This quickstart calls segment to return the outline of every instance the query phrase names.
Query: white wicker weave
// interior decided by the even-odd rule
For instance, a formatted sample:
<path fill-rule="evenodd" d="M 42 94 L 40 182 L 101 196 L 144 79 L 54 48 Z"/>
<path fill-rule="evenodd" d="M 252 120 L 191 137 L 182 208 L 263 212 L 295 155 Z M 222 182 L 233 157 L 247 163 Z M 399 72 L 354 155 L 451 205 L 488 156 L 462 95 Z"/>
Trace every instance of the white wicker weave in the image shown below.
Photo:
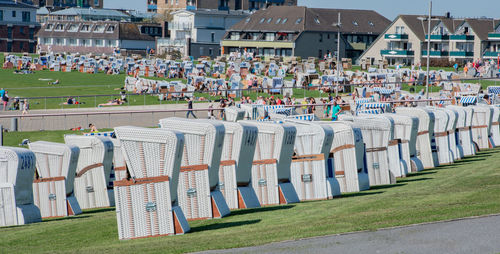
<path fill-rule="evenodd" d="M 233 107 L 228 107 L 224 109 L 225 113 L 225 120 L 231 122 L 236 122 L 240 120 L 244 120 L 246 112 L 246 110 L 238 108 L 239 107 L 231 106 Z"/>
<path fill-rule="evenodd" d="M 119 181 L 127 178 L 128 176 L 126 164 L 121 147 L 121 144 L 119 140 L 120 139 L 114 138 L 109 139 L 112 141 L 114 147 L 113 154 L 113 168 L 115 179 L 113 180 L 118 181 Z"/>
<path fill-rule="evenodd" d="M 291 169 L 291 180 L 301 201 L 306 200 L 318 200 L 327 199 L 329 191 L 336 196 L 340 195 L 340 187 L 332 174 L 331 176 L 327 175 L 327 163 L 334 136 L 333 130 L 329 127 L 325 125 L 321 125 L 315 122 L 288 119 L 286 122 L 292 125 L 297 129 L 297 133 L 294 146 L 295 154 L 292 160 Z M 332 190 L 327 191 L 328 187 Z"/>
<path fill-rule="evenodd" d="M 251 175 L 253 159 L 258 135 L 258 130 L 255 126 L 245 123 L 222 122 L 225 128 L 225 132 L 224 145 L 221 158 L 221 163 L 219 171 L 219 187 L 230 209 L 247 208 L 261 207 L 258 198 L 251 184 Z"/>
<path fill-rule="evenodd" d="M 370 186 L 368 174 L 365 164 L 365 147 L 361 130 L 358 128 L 353 128 L 351 125 L 339 122 L 325 122 L 319 121 L 316 123 L 329 126 L 334 132 L 334 137 L 330 151 L 327 170 L 329 176 L 335 176 L 335 179 L 340 187 L 340 193 L 351 193 L 369 189 Z M 334 189 L 335 184 L 331 184 L 327 190 L 329 191 Z M 330 192 L 328 195 L 330 199 L 335 194 Z"/>
<path fill-rule="evenodd" d="M 500 116 L 500 108 L 496 106 L 490 106 L 493 110 L 491 122 L 490 133 L 490 142 L 493 148 L 494 147 L 500 146 L 500 130 L 499 126 Z"/>
<path fill-rule="evenodd" d="M 228 215 L 230 211 L 224 198 L 218 187 L 220 162 L 224 141 L 225 129 L 223 124 L 219 121 L 207 120 L 191 120 L 183 118 L 167 118 L 159 120 L 161 127 L 170 130 L 179 131 L 183 133 L 185 137 L 185 142 L 178 190 L 179 200 L 179 204 L 188 220 L 198 219 L 219 218 Z"/>
<path fill-rule="evenodd" d="M 57 217 L 80 214 L 81 210 L 77 200 L 73 194 L 74 186 L 74 182 L 80 149 L 76 146 L 50 142 L 40 141 L 29 143 L 30 150 L 36 155 L 36 166 L 37 176 L 33 183 L 33 188 L 34 202 L 40 209 L 42 218 Z"/>
<path fill-rule="evenodd" d="M 381 118 L 366 117 L 362 116 L 356 117 L 342 115 L 338 118 L 343 122 L 349 124 L 353 127 L 358 128 L 362 131 L 363 139 L 366 146 L 366 160 L 370 184 L 372 186 L 391 184 L 395 183 L 396 181 L 394 174 L 390 171 L 388 149 L 392 134 L 391 129 L 391 122 Z"/>
<path fill-rule="evenodd" d="M 450 164 L 454 162 L 453 157 L 451 150 L 447 132 L 448 128 L 449 117 L 446 111 L 433 107 L 426 107 L 434 113 L 435 119 L 434 131 L 435 143 L 435 149 L 434 147 L 433 152 L 435 151 L 437 155 L 437 160 L 434 161 L 436 165 L 446 165 Z"/>
<path fill-rule="evenodd" d="M 98 136 L 65 135 L 65 143 L 79 147 L 80 151 L 74 184 L 74 192 L 81 209 L 85 209 L 114 206 L 114 194 L 112 189 L 108 189 L 108 184 L 110 180 L 113 158 L 113 144 L 109 138 Z"/>
<path fill-rule="evenodd" d="M 474 142 L 478 149 L 487 149 L 490 147 L 489 142 L 489 137 L 491 122 L 493 111 L 491 107 L 483 105 L 476 106 L 471 106 L 474 110 L 473 114 L 472 132 L 472 137 Z"/>
<path fill-rule="evenodd" d="M 400 140 L 401 152 L 401 158 L 404 169 L 406 173 L 417 172 L 423 170 L 423 165 L 419 158 L 417 157 L 416 152 L 416 143 L 418 132 L 419 121 L 417 117 L 411 116 L 407 116 L 399 114 L 385 114 L 391 117 L 394 121 L 395 128 L 394 129 L 394 138 Z"/>
<path fill-rule="evenodd" d="M 32 187 L 33 177 L 35 173 L 35 155 L 28 149 L 8 147 L 0 147 L 0 226 L 22 225 L 41 221 L 41 216 L 39 208 L 34 205 Z"/>
<path fill-rule="evenodd" d="M 131 178 L 119 180 L 114 182 L 119 239 L 130 239 L 175 234 L 182 234 L 190 230 L 188 223 L 182 211 L 178 205 L 177 191 L 184 144 L 184 137 L 182 133 L 170 131 L 165 129 L 156 129 L 133 127 L 116 127 L 115 132 L 121 144 L 121 149 L 128 167 Z"/>
<path fill-rule="evenodd" d="M 472 133 L 471 129 L 473 113 L 473 107 L 466 107 L 450 105 L 446 107 L 458 112 L 458 119 L 456 129 L 456 136 L 459 145 L 457 146 L 461 151 L 461 157 L 472 156 L 475 154 L 475 149 L 474 144 L 472 138 Z"/>
<path fill-rule="evenodd" d="M 425 108 L 419 107 L 414 108 L 406 107 L 395 107 L 396 114 L 398 114 L 410 116 L 414 116 L 418 118 L 419 122 L 416 144 L 416 153 L 418 157 L 422 163 L 425 169 L 429 169 L 435 167 L 431 146 L 431 142 L 434 136 L 434 113 L 429 110 Z"/>
<path fill-rule="evenodd" d="M 449 118 L 447 130 L 448 135 L 447 136 L 449 141 L 450 149 L 451 152 L 453 157 L 452 157 L 454 161 L 462 158 L 461 151 L 461 147 L 459 148 L 460 145 L 457 138 L 456 137 L 456 128 L 458 121 L 458 113 L 456 110 L 449 108 L 437 108 L 437 109 L 445 111 L 448 115 L 448 120 Z"/>
<path fill-rule="evenodd" d="M 246 121 L 241 122 L 250 124 L 258 128 L 259 132 L 253 161 L 252 174 L 252 185 L 259 199 L 260 205 L 273 205 L 299 202 L 300 201 L 294 188 L 290 181 L 291 175 L 291 162 L 293 154 L 296 134 L 296 128 L 288 124 L 281 124 L 270 122 Z"/>

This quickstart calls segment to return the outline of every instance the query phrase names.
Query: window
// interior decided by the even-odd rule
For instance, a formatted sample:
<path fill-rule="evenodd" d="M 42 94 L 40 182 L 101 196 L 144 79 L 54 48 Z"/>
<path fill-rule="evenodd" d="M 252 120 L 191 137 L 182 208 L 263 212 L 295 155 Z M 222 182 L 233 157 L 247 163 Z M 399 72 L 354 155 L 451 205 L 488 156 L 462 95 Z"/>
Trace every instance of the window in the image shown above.
<path fill-rule="evenodd" d="M 36 29 L 32 28 L 29 28 L 29 39 L 34 39 L 34 30 Z"/>
<path fill-rule="evenodd" d="M 200 47 L 199 50 L 200 56 L 203 56 L 204 54 L 204 47 Z"/>
<path fill-rule="evenodd" d="M 212 56 L 213 54 L 213 49 L 211 48 L 209 48 L 209 56 Z"/>
<path fill-rule="evenodd" d="M 103 40 L 99 39 L 96 39 L 95 41 L 95 45 L 98 47 L 104 47 Z"/>
<path fill-rule="evenodd" d="M 232 32 L 231 35 L 231 40 L 240 40 L 240 33 L 236 32 Z"/>
<path fill-rule="evenodd" d="M 268 41 L 274 41 L 275 39 L 275 34 L 273 33 L 266 33 L 265 36 L 265 40 Z"/>
<path fill-rule="evenodd" d="M 47 31 L 51 31 L 53 29 L 53 25 L 51 24 L 47 24 L 45 30 Z"/>
<path fill-rule="evenodd" d="M 245 23 L 249 23 L 251 19 L 252 18 L 247 18 L 245 22 Z"/>
<path fill-rule="evenodd" d="M 74 24 L 70 24 L 72 25 L 69 25 L 68 30 L 67 28 L 68 32 L 77 32 L 78 28 L 78 26 Z"/>
<path fill-rule="evenodd" d="M 94 32 L 99 33 L 105 32 L 104 31 L 104 26 L 102 25 L 95 25 L 94 28 Z"/>
<path fill-rule="evenodd" d="M 358 23 L 355 21 L 351 22 L 354 24 L 352 25 L 358 26 Z"/>
<path fill-rule="evenodd" d="M 3 21 L 3 10 L 0 10 L 0 21 Z"/>
<path fill-rule="evenodd" d="M 112 25 L 108 26 L 108 27 L 106 31 L 107 32 L 111 33 L 114 32 L 115 28 L 115 26 Z"/>
<path fill-rule="evenodd" d="M 43 38 L 43 44 L 46 45 L 50 45 L 51 43 L 51 39 L 49 38 Z"/>
<path fill-rule="evenodd" d="M 259 22 L 259 23 L 263 23 L 265 20 L 265 18 L 262 18 Z"/>
<path fill-rule="evenodd" d="M 267 21 L 268 25 L 272 20 L 272 18 L 269 18 Z"/>
<path fill-rule="evenodd" d="M 58 24 L 56 25 L 54 30 L 57 31 L 63 31 L 64 29 L 64 28 L 63 24 Z"/>
<path fill-rule="evenodd" d="M 82 25 L 81 30 L 81 32 L 90 32 L 90 26 L 88 25 Z"/>
<path fill-rule="evenodd" d="M 374 23 L 370 21 L 369 22 L 368 21 L 369 25 L 373 27 L 374 25 Z"/>
<path fill-rule="evenodd" d="M 22 21 L 25 22 L 30 22 L 31 20 L 30 12 L 22 12 Z"/>
<path fill-rule="evenodd" d="M 55 45 L 62 45 L 62 42 L 63 40 L 59 38 L 56 38 L 55 43 Z"/>
<path fill-rule="evenodd" d="M 327 39 L 330 39 L 330 34 L 328 34 L 327 37 Z"/>
<path fill-rule="evenodd" d="M 318 24 L 320 24 L 320 22 L 318 18 L 316 18 L 318 17 L 314 18 L 314 21 Z"/>
<path fill-rule="evenodd" d="M 69 45 L 72 46 L 76 46 L 77 44 L 77 43 L 76 39 L 72 38 L 70 38 L 69 41 Z"/>
<path fill-rule="evenodd" d="M 287 18 L 283 19 L 283 20 L 281 24 L 285 24 L 287 22 L 288 18 Z"/>
<path fill-rule="evenodd" d="M 323 42 L 323 35 L 321 34 L 319 34 L 319 41 L 320 43 Z"/>
<path fill-rule="evenodd" d="M 302 22 L 302 18 L 298 18 L 295 23 L 296 24 L 298 25 L 299 24 Z"/>
<path fill-rule="evenodd" d="M 12 11 L 12 17 L 16 17 L 16 11 Z"/>
<path fill-rule="evenodd" d="M 282 19 L 280 18 L 278 18 L 276 22 L 276 24 L 279 24 L 280 23 Z"/>
<path fill-rule="evenodd" d="M 211 42 L 215 42 L 215 34 L 213 31 L 211 34 Z"/>

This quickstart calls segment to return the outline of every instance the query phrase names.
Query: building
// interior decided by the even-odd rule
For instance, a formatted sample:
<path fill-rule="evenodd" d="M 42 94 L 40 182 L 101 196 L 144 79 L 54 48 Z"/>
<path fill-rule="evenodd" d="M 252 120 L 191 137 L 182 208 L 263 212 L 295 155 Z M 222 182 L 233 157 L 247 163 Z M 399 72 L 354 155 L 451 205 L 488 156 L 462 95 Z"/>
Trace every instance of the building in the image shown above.
<path fill-rule="evenodd" d="M 336 25 L 339 12 L 341 16 L 340 37 L 340 57 L 347 57 L 356 59 L 385 29 L 391 22 L 375 11 L 365 10 L 321 9 L 292 6 L 273 6 L 267 9 L 258 11 L 229 29 L 221 43 L 225 54 L 246 50 L 255 53 L 259 56 L 284 56 L 317 57 L 321 58 L 326 54 L 337 52 L 337 37 L 339 29 Z"/>
<path fill-rule="evenodd" d="M 220 55 L 220 42 L 229 28 L 248 17 L 250 13 L 246 11 L 226 11 L 214 10 L 198 9 L 196 10 L 180 10 L 172 13 L 173 18 L 169 24 L 170 38 L 160 39 L 157 40 L 157 52 L 162 53 L 172 51 L 179 51 L 184 56 L 192 56 L 197 58 L 203 56 L 215 57 Z"/>
<path fill-rule="evenodd" d="M 97 8 L 103 8 L 103 1 L 105 0 L 31 0 L 35 6 L 40 7 L 46 7 L 50 9 L 57 9 L 73 7 L 88 8 L 92 7 L 92 8 L 96 9 Z"/>
<path fill-rule="evenodd" d="M 44 9 L 40 9 L 40 13 L 36 13 L 40 16 L 46 17 L 46 20 L 57 21 L 102 21 L 106 20 L 115 21 L 131 21 L 131 16 L 121 11 L 112 9 L 102 9 L 84 8 L 74 7 L 51 12 L 48 15 Z"/>
<path fill-rule="evenodd" d="M 36 7 L 22 2 L 15 2 L 11 0 L 0 0 L 0 52 L 29 52 L 31 53 L 36 51 L 36 44 L 35 35 L 41 27 L 36 21 Z"/>
<path fill-rule="evenodd" d="M 431 44 L 430 57 L 431 65 L 438 66 L 452 66 L 455 62 L 462 63 L 479 59 L 497 59 L 500 53 L 500 20 L 488 19 L 484 18 L 478 19 L 463 19 L 451 18 L 449 14 L 445 16 L 433 17 L 431 22 L 430 39 Z M 425 64 L 427 57 L 427 39 L 429 35 L 428 28 L 427 17 L 415 15 L 400 15 L 392 22 L 371 47 L 364 52 L 361 58 L 370 63 L 387 60 L 389 64 L 404 64 L 408 65 L 415 64 Z"/>
<path fill-rule="evenodd" d="M 161 36 L 161 26 L 153 23 L 135 23 L 112 21 L 49 21 L 43 25 L 37 34 L 39 46 L 42 51 L 49 52 L 56 52 L 79 53 L 112 54 L 117 47 L 124 53 L 144 53 L 148 49 L 154 49 L 155 45 L 155 37 Z"/>
<path fill-rule="evenodd" d="M 207 9 L 230 10 L 256 10 L 264 8 L 271 6 L 280 6 L 278 5 L 297 6 L 297 0 L 158 0 L 160 1 L 152 0 L 148 0 L 149 5 L 148 9 L 153 10 L 157 10 L 158 13 L 162 14 L 168 11 L 173 11 L 185 9 L 191 10 L 196 9 Z"/>

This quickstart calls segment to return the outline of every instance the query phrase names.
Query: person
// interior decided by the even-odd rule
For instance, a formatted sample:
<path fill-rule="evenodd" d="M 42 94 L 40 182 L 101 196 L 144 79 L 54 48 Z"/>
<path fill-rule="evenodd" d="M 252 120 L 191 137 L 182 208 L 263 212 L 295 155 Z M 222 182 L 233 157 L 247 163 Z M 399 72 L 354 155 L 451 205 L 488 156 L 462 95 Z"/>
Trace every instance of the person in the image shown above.
<path fill-rule="evenodd" d="M 61 81 L 57 80 L 53 82 L 48 82 L 49 85 L 56 85 L 60 83 L 60 82 Z"/>
<path fill-rule="evenodd" d="M 7 109 L 7 105 L 9 100 L 8 93 L 6 90 L 1 97 L 3 105 L 3 110 L 5 111 Z"/>
<path fill-rule="evenodd" d="M 341 107 L 338 105 L 336 101 L 334 101 L 333 104 L 332 109 L 331 107 L 332 113 L 332 121 L 334 121 L 338 120 L 338 116 L 342 111 Z"/>
<path fill-rule="evenodd" d="M 458 73 L 458 66 L 459 68 L 458 63 L 455 63 L 453 66 L 453 67 L 456 73 L 457 71 Z"/>
<path fill-rule="evenodd" d="M 99 132 L 95 125 L 91 123 L 89 125 L 90 133 L 97 133 Z"/>
<path fill-rule="evenodd" d="M 26 99 L 25 99 L 23 104 L 23 108 L 22 115 L 28 114 L 29 106 L 28 100 Z"/>
<path fill-rule="evenodd" d="M 186 118 L 189 118 L 189 115 L 192 115 L 196 120 L 197 118 L 195 114 L 194 114 L 192 110 L 193 108 L 193 98 L 189 98 L 188 100 L 187 98 L 188 104 L 188 110 L 186 116 Z"/>
<path fill-rule="evenodd" d="M 1 88 L 0 91 L 0 98 L 3 98 L 5 94 L 6 90 L 3 88 Z"/>
<path fill-rule="evenodd" d="M 208 109 L 209 109 L 208 112 L 208 119 L 215 119 L 213 107 L 213 103 L 210 99 Z"/>

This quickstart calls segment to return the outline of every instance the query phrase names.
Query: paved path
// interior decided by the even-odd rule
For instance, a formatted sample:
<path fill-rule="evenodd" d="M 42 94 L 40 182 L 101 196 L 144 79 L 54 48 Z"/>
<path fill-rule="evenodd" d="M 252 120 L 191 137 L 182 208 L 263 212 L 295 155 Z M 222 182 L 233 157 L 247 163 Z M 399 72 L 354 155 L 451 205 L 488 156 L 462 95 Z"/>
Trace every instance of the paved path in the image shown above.
<path fill-rule="evenodd" d="M 500 253 L 500 215 L 483 217 L 471 218 L 449 221 L 378 230 L 373 232 L 362 232 L 338 235 L 275 243 L 254 247 L 236 249 L 212 251 L 206 253 L 340 253 L 344 254 L 351 253 L 445 253 Z"/>

